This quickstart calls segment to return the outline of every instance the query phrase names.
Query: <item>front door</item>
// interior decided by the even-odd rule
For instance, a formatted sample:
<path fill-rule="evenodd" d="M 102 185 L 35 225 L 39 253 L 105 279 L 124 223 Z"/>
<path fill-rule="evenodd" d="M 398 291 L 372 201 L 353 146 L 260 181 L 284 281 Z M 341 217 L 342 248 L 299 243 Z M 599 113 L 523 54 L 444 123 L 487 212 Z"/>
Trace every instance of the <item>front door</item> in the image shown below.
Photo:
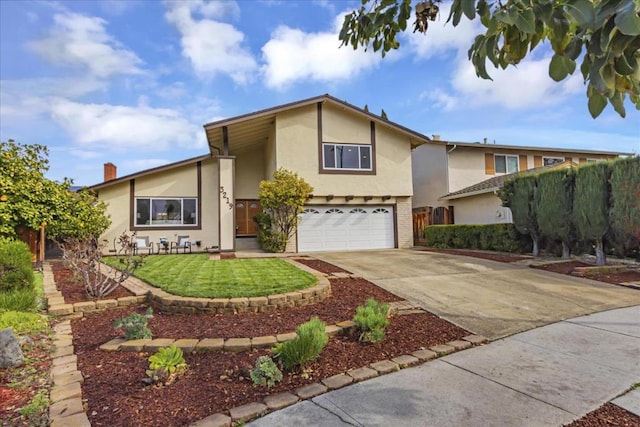
<path fill-rule="evenodd" d="M 235 206 L 236 212 L 236 222 L 237 236 L 257 236 L 257 225 L 253 219 L 254 216 L 260 212 L 260 203 L 256 200 L 236 200 Z"/>

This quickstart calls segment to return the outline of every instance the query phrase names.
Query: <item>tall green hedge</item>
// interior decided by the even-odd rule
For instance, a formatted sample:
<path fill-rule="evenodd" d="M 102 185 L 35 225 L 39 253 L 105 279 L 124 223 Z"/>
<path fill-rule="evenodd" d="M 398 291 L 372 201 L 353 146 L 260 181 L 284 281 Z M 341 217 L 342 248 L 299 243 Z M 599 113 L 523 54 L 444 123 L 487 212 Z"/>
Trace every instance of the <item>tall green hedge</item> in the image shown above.
<path fill-rule="evenodd" d="M 639 250 L 640 248 L 640 155 L 628 158 L 619 160 L 611 164 L 611 178 L 610 176 L 611 191 L 610 223 L 614 238 L 618 246 L 629 252 L 635 251 L 637 256 L 640 256 Z"/>
<path fill-rule="evenodd" d="M 532 244 L 529 236 L 523 235 L 518 232 L 513 224 L 485 224 L 481 225 L 437 225 L 427 226 L 425 230 L 426 245 L 438 248 L 487 250 L 502 252 L 511 252 L 524 253 L 529 252 Z"/>
<path fill-rule="evenodd" d="M 32 288 L 35 280 L 32 266 L 30 249 L 25 243 L 18 241 L 0 238 L 0 292 L 4 292 L 28 288 Z"/>
<path fill-rule="evenodd" d="M 502 200 L 502 205 L 510 208 L 514 225 L 519 232 L 530 236 L 532 241 L 532 254 L 537 257 L 539 253 L 539 243 L 540 231 L 537 220 L 534 201 L 537 188 L 537 179 L 535 175 L 526 175 L 515 179 L 507 180 L 501 190 L 499 195 Z"/>
<path fill-rule="evenodd" d="M 534 203 L 538 225 L 542 235 L 548 238 L 561 240 L 563 247 L 562 258 L 569 258 L 571 243 L 574 237 L 573 216 L 573 194 L 574 174 L 572 169 L 559 169 L 539 174 L 537 178 L 537 188 L 535 192 Z"/>

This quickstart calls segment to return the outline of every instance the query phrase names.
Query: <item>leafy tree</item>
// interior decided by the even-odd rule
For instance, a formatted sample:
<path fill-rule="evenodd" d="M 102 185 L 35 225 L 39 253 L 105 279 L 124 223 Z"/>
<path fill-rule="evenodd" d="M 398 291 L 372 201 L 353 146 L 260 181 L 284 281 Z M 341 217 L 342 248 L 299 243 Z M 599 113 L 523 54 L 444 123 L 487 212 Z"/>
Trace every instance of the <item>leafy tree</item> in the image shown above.
<path fill-rule="evenodd" d="M 56 239 L 66 236 L 85 237 L 90 235 L 97 236 L 107 229 L 110 223 L 105 214 L 106 205 L 86 190 L 75 193 L 70 191 L 71 180 L 66 179 L 61 183 L 47 179 L 44 175 L 49 168 L 48 153 L 47 147 L 40 145 L 23 145 L 10 140 L 6 142 L 0 142 L 0 236 L 15 237 L 16 227 L 22 226 L 36 230 L 45 223 L 48 237 Z"/>
<path fill-rule="evenodd" d="M 595 240 L 596 265 L 605 265 L 604 237 L 609 229 L 609 179 L 610 171 L 609 164 L 605 162 L 598 163 L 584 166 L 577 169 L 575 175 L 575 184 L 573 204 L 574 214 L 574 222 L 577 233 L 584 240 Z"/>
<path fill-rule="evenodd" d="M 572 218 L 573 212 L 572 206 L 573 194 L 574 174 L 571 169 L 560 169 L 539 174 L 537 178 L 538 186 L 534 198 L 535 213 L 539 229 L 544 236 L 562 241 L 562 258 L 567 259 L 570 254 L 570 246 L 573 236 Z"/>
<path fill-rule="evenodd" d="M 261 181 L 259 188 L 259 198 L 263 210 L 269 217 L 269 221 L 263 221 L 268 224 L 269 230 L 273 230 L 275 237 L 281 244 L 273 246 L 283 253 L 287 245 L 286 244 L 296 231 L 298 223 L 298 216 L 302 211 L 304 205 L 313 189 L 305 180 L 296 173 L 287 170 L 283 168 L 280 168 L 274 172 L 272 181 Z"/>
<path fill-rule="evenodd" d="M 535 193 L 537 186 L 537 179 L 535 175 L 526 175 L 522 176 L 518 176 L 505 182 L 498 195 L 502 200 L 502 205 L 510 208 L 514 225 L 519 232 L 523 234 L 528 234 L 531 238 L 533 243 L 532 252 L 533 256 L 539 256 L 539 245 L 540 231 L 538 225 L 534 203 Z"/>
<path fill-rule="evenodd" d="M 611 199 L 610 224 L 617 244 L 629 250 L 634 250 L 638 251 L 640 248 L 640 156 L 635 156 L 628 158 L 619 160 L 611 164 Z"/>
<path fill-rule="evenodd" d="M 451 22 L 455 28 L 464 16 L 470 20 L 478 19 L 485 29 L 483 34 L 478 35 L 467 53 L 479 77 L 491 79 L 485 68 L 487 59 L 496 67 L 505 68 L 519 63 L 541 42 L 548 41 L 554 53 L 549 65 L 549 76 L 557 82 L 574 73 L 579 60 L 581 73 L 587 84 L 588 110 L 595 119 L 609 102 L 620 116 L 625 117 L 624 102 L 627 96 L 640 110 L 640 0 L 508 0 L 504 1 L 474 0 L 454 0 L 447 22 Z M 355 50 L 360 46 L 382 52 L 383 57 L 387 52 L 400 46 L 397 34 L 406 31 L 412 8 L 412 0 L 362 0 L 361 8 L 346 15 L 339 37 L 343 45 L 351 45 Z M 415 8 L 416 18 L 414 31 L 427 32 L 428 21 L 437 18 L 439 0 L 418 2 Z"/>

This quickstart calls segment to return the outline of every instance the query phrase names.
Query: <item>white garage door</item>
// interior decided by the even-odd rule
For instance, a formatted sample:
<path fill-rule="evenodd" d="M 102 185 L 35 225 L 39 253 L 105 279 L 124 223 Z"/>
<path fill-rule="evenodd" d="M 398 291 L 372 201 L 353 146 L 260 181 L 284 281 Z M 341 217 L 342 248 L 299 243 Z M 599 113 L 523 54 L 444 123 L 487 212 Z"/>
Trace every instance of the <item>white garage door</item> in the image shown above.
<path fill-rule="evenodd" d="M 298 229 L 298 252 L 371 249 L 393 248 L 395 244 L 393 218 L 393 207 L 389 206 L 332 206 L 328 207 L 306 207 L 301 216 Z"/>

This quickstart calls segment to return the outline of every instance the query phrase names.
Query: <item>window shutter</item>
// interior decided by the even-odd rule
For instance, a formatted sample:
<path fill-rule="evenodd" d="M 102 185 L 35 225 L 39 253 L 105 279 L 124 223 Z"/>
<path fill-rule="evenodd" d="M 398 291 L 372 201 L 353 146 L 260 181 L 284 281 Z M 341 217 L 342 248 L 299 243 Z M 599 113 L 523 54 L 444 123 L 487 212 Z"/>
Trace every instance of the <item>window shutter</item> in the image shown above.
<path fill-rule="evenodd" d="M 542 156 L 534 156 L 534 166 L 535 168 L 542 167 Z"/>
<path fill-rule="evenodd" d="M 520 155 L 519 158 L 519 171 L 523 171 L 528 169 L 528 162 L 527 155 Z"/>
<path fill-rule="evenodd" d="M 493 153 L 485 153 L 485 173 L 488 175 L 495 175 L 495 172 L 494 157 Z"/>
<path fill-rule="evenodd" d="M 582 164 L 587 162 L 587 159 L 585 158 L 579 158 L 579 164 Z"/>

